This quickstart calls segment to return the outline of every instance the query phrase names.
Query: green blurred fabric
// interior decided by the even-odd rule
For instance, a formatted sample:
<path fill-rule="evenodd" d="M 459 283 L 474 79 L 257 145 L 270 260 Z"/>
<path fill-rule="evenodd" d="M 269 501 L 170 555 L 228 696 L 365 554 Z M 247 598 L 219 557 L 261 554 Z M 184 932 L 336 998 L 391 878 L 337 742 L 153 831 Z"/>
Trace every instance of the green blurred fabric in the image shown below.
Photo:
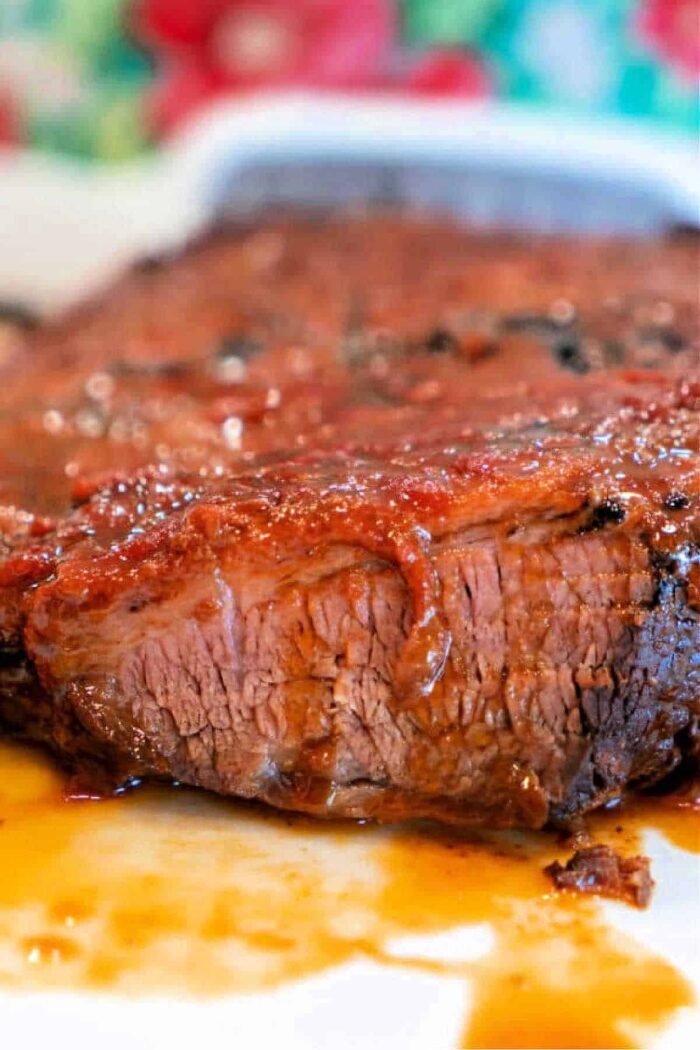
<path fill-rule="evenodd" d="M 463 54 L 483 72 L 489 94 L 537 107 L 554 107 L 578 115 L 622 115 L 697 135 L 699 117 L 697 71 L 691 68 L 676 20 L 682 14 L 688 27 L 698 9 L 698 0 L 404 0 L 394 6 L 397 32 L 384 60 L 388 77 L 425 55 L 437 53 Z M 160 131 L 148 121 L 149 100 L 173 59 L 155 48 L 149 52 L 130 30 L 130 0 L 0 0 L 0 139 L 105 160 L 124 160 L 152 146 Z M 285 9 L 281 0 L 269 0 L 272 16 Z M 657 28 L 650 35 L 640 29 L 651 18 Z M 230 7 L 245 6 L 246 0 L 231 0 Z M 438 79 L 438 89 L 449 94 L 449 79 L 442 88 Z M 402 90 L 400 77 L 389 87 Z"/>

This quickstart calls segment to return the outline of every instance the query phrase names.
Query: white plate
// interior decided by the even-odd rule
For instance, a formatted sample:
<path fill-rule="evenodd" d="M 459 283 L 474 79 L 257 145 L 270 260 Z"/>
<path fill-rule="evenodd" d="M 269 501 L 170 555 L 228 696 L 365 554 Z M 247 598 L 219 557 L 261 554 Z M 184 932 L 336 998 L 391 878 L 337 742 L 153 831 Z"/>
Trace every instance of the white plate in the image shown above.
<path fill-rule="evenodd" d="M 260 993 L 203 1000 L 159 996 L 136 999 L 82 992 L 33 995 L 0 991 L 3 1048 L 36 1050 L 50 1046 L 54 1050 L 122 1050 L 126 1045 L 131 1050 L 187 1050 L 213 1042 L 226 1047 L 284 1047 L 294 1050 L 430 1050 L 456 1046 L 469 1014 L 470 987 L 465 978 L 359 961 L 328 970 L 316 976 Z M 605 905 L 607 922 L 673 964 L 700 991 L 698 933 L 700 916 L 697 858 L 671 847 L 655 833 L 646 841 L 658 887 L 650 910 L 644 913 L 613 903 Z M 449 963 L 474 960 L 488 951 L 490 940 L 486 926 L 458 928 L 440 936 L 414 937 L 388 947 L 399 959 L 404 955 Z M 697 1043 L 698 1016 L 695 1010 L 683 1009 L 647 1045 L 658 1050 L 682 1050 Z"/>

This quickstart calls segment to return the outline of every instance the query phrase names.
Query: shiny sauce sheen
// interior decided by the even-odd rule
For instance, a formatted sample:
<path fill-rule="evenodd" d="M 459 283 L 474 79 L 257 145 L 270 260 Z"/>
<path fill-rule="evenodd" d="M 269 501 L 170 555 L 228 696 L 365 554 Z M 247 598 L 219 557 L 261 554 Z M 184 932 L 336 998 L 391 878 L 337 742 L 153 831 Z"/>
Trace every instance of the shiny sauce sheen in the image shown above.
<path fill-rule="evenodd" d="M 387 828 L 319 823 L 176 788 L 151 787 L 105 802 L 65 802 L 65 779 L 42 753 L 18 744 L 0 744 L 0 984 L 19 991 L 57 989 L 125 994 L 178 993 L 207 997 L 268 988 L 360 958 L 464 979 L 472 1001 L 458 1045 L 466 1047 L 637 1047 L 694 1000 L 690 985 L 668 961 L 607 925 L 597 900 L 556 892 L 542 869 L 571 850 L 553 833 L 476 835 L 415 825 Z M 669 799 L 643 799 L 593 817 L 588 828 L 593 838 L 628 853 L 643 851 L 642 832 L 654 828 L 679 849 L 698 853 L 700 826 L 695 798 L 688 794 Z M 493 947 L 473 962 L 440 962 L 430 953 L 397 951 L 402 936 L 422 937 L 485 922 L 493 932 Z"/>

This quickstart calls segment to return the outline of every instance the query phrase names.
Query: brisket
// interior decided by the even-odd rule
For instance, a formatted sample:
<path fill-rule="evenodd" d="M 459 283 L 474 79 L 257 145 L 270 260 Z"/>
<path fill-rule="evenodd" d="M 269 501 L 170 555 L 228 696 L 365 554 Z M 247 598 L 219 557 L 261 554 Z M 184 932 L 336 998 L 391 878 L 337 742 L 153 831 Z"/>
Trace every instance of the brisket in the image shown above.
<path fill-rule="evenodd" d="M 0 494 L 2 509 L 0 718 L 8 730 L 43 740 L 74 764 L 96 763 L 117 778 L 156 776 L 324 815 L 393 819 L 408 816 L 535 827 L 574 815 L 666 776 L 693 747 L 700 697 L 700 538 L 698 446 L 699 389 L 694 247 L 523 239 L 465 232 L 442 222 L 380 217 L 361 220 L 281 219 L 210 236 L 174 260 L 129 274 L 111 293 L 51 325 L 17 333 L 17 350 L 5 361 L 0 423 Z"/>

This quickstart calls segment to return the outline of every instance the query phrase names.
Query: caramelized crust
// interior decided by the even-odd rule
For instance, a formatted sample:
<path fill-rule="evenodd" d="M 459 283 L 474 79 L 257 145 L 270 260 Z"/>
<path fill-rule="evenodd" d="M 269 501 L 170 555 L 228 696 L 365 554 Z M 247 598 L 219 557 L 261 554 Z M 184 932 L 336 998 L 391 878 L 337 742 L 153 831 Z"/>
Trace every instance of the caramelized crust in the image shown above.
<path fill-rule="evenodd" d="M 0 628 L 7 653 L 0 681 L 0 710 L 7 724 L 47 740 L 66 755 L 104 763 L 120 777 L 155 775 L 323 814 L 390 818 L 424 814 L 444 820 L 537 826 L 570 816 L 666 774 L 692 746 L 700 687 L 698 410 L 700 405 L 693 246 L 549 241 L 469 233 L 440 222 L 381 216 L 362 220 L 275 220 L 208 238 L 177 259 L 131 273 L 105 298 L 34 334 L 5 366 L 0 464 L 5 552 L 0 567 Z"/>

